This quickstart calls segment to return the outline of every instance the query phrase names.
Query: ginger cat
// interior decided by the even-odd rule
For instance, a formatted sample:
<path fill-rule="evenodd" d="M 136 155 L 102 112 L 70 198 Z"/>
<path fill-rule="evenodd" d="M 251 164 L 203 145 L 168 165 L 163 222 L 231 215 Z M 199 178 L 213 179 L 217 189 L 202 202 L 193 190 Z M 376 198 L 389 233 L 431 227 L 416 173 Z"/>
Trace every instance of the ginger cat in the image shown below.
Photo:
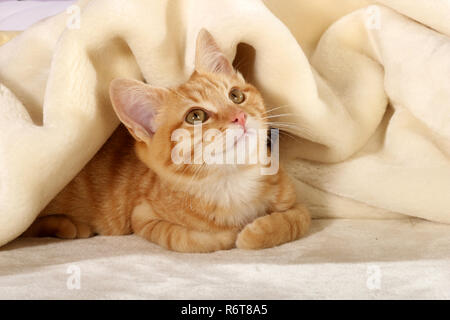
<path fill-rule="evenodd" d="M 175 144 L 171 137 L 175 129 L 183 129 L 191 133 L 200 122 L 203 129 L 217 129 L 222 133 L 229 129 L 242 129 L 242 137 L 250 133 L 250 129 L 268 129 L 267 116 L 262 97 L 255 87 L 247 83 L 222 53 L 212 37 L 206 30 L 202 30 L 197 39 L 195 71 L 186 83 L 176 88 L 158 88 L 133 80 L 116 79 L 111 83 L 110 90 L 111 101 L 118 117 L 123 123 L 91 161 L 57 196 L 43 211 L 23 236 L 55 236 L 68 239 L 89 237 L 95 235 L 121 235 L 135 233 L 168 249 L 181 252 L 209 252 L 237 247 L 243 249 L 258 249 L 276 246 L 299 238 L 307 232 L 310 222 L 310 215 L 306 208 L 297 203 L 293 185 L 282 169 L 272 175 L 261 175 L 262 164 L 239 164 L 173 163 L 172 154 Z M 189 151 L 191 156 L 196 150 L 207 147 L 192 139 L 193 146 Z M 226 148 L 220 143 L 220 147 L 224 153 Z M 238 148 L 240 138 L 233 147 Z"/>

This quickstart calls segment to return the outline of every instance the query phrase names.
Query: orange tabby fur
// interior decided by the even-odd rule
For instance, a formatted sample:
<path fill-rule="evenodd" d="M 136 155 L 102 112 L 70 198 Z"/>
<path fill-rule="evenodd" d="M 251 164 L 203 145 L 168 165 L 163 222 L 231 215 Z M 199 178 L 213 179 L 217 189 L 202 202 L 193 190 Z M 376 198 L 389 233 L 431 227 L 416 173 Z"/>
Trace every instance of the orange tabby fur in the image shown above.
<path fill-rule="evenodd" d="M 214 128 L 223 131 L 237 124 L 232 121 L 237 113 L 245 111 L 248 125 L 258 129 L 267 129 L 265 106 L 261 96 L 256 88 L 246 82 L 239 73 L 235 72 L 208 32 L 202 29 L 197 41 L 196 71 L 185 84 L 173 89 L 157 88 L 131 80 L 115 80 L 111 85 L 111 98 L 116 112 L 123 123 L 103 147 L 70 184 L 46 207 L 32 226 L 25 232 L 24 236 L 57 236 L 63 238 L 82 238 L 94 235 L 119 235 L 135 233 L 168 249 L 181 252 L 208 252 L 236 247 L 244 249 L 257 249 L 271 247 L 300 238 L 309 229 L 310 217 L 307 209 L 297 203 L 294 188 L 288 176 L 280 169 L 276 175 L 260 175 L 261 164 L 224 165 L 176 164 L 171 160 L 171 151 L 176 143 L 170 140 L 174 129 L 183 128 L 193 133 L 194 127 L 184 121 L 184 116 L 192 106 L 200 106 L 210 112 L 211 118 L 202 125 L 204 130 Z M 228 93 L 232 87 L 237 87 L 245 94 L 246 100 L 238 105 L 230 101 Z M 135 111 L 148 106 L 155 112 Z M 135 103 L 136 109 L 129 109 Z"/>

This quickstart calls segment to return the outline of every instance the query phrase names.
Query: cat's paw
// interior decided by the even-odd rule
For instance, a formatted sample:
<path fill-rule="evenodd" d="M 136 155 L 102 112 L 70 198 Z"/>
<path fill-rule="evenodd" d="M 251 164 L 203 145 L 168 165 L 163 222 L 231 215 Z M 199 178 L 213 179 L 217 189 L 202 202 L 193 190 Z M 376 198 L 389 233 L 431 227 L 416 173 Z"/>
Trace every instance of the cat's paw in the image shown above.
<path fill-rule="evenodd" d="M 259 249 L 268 248 L 299 239 L 301 237 L 308 231 L 311 219 L 308 210 L 301 205 L 297 205 L 287 211 L 279 212 L 275 212 L 258 218 L 246 226 L 244 228 L 239 234 L 236 243 L 236 247 L 242 249 Z"/>
<path fill-rule="evenodd" d="M 24 232 L 22 236 L 27 237 L 56 237 L 64 239 L 73 239 L 77 237 L 77 228 L 73 222 L 67 217 L 63 215 L 50 215 L 36 219 L 30 227 Z"/>
<path fill-rule="evenodd" d="M 251 223 L 244 227 L 244 228 L 238 235 L 236 242 L 236 247 L 240 249 L 244 249 L 251 250 L 267 248 L 272 247 L 278 243 L 276 243 L 277 233 L 276 227 L 273 223 L 271 215 L 267 215 L 262 217 L 258 218 Z"/>
<path fill-rule="evenodd" d="M 222 250 L 226 250 L 234 248 L 238 234 L 238 232 L 234 230 L 230 230 L 228 231 L 218 232 L 216 236 L 217 240 L 218 240 L 216 244 L 217 247 L 212 250 L 213 251 Z"/>

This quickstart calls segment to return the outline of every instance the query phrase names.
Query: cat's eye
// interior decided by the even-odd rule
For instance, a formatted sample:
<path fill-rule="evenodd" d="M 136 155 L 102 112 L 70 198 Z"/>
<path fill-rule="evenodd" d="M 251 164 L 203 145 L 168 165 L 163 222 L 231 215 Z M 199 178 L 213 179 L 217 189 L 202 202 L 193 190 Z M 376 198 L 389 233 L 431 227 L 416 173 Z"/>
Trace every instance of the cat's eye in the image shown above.
<path fill-rule="evenodd" d="M 236 104 L 240 104 L 244 102 L 245 100 L 245 95 L 241 90 L 237 88 L 232 88 L 229 94 L 229 96 L 230 100 L 234 103 Z"/>
<path fill-rule="evenodd" d="M 193 109 L 186 115 L 185 120 L 188 123 L 193 125 L 196 122 L 201 122 L 201 123 L 205 122 L 209 118 L 207 113 L 204 110 L 200 109 Z"/>

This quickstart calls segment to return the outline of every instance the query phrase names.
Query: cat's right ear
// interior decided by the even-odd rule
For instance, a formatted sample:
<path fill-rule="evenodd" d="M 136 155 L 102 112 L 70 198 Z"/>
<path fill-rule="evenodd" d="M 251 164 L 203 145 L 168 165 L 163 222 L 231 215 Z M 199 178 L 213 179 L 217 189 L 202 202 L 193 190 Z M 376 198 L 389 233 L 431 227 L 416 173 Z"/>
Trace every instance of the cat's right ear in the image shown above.
<path fill-rule="evenodd" d="M 159 109 L 162 104 L 164 99 L 165 89 L 161 88 L 154 88 L 139 81 L 126 79 L 114 79 L 110 85 L 110 96 L 113 107 L 119 119 L 127 128 L 136 140 L 141 141 L 145 141 L 151 138 L 156 131 L 157 127 L 155 119 Z"/>

